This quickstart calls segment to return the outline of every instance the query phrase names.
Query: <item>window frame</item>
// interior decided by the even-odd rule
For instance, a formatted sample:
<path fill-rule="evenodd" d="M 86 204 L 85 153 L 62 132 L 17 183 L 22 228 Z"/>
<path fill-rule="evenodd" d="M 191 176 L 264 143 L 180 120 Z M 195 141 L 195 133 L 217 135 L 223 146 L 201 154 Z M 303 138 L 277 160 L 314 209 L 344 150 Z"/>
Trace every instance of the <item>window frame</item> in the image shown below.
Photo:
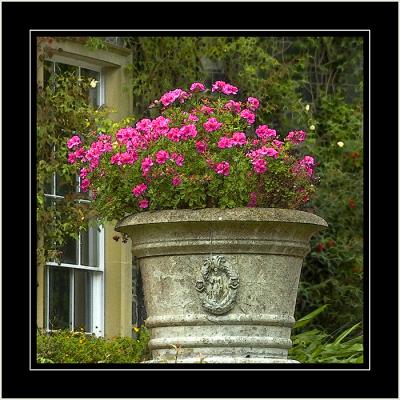
<path fill-rule="evenodd" d="M 59 63 L 73 66 L 78 68 L 78 78 L 82 77 L 81 76 L 81 68 L 88 69 L 99 73 L 99 81 L 97 85 L 99 86 L 99 104 L 96 106 L 100 107 L 105 104 L 105 81 L 104 76 L 103 67 L 86 61 L 77 60 L 55 54 L 50 58 L 46 58 L 45 62 L 53 62 L 53 74 L 55 71 L 55 64 Z"/>

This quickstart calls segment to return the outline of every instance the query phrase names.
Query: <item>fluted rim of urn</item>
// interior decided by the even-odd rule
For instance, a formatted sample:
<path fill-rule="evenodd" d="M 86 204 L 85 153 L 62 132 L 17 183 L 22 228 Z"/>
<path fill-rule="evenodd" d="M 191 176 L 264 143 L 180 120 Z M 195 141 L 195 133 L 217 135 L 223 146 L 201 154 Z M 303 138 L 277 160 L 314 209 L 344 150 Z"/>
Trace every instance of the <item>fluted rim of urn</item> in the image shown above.
<path fill-rule="evenodd" d="M 252 222 L 274 222 L 293 223 L 314 225 L 323 228 L 329 227 L 327 222 L 322 218 L 312 213 L 298 210 L 274 208 L 235 208 L 229 209 L 212 208 L 194 209 L 184 209 L 140 212 L 135 214 L 129 215 L 119 221 L 114 229 L 118 230 L 125 227 L 135 225 L 144 225 L 164 223 L 203 222 L 220 222 L 229 221 Z"/>

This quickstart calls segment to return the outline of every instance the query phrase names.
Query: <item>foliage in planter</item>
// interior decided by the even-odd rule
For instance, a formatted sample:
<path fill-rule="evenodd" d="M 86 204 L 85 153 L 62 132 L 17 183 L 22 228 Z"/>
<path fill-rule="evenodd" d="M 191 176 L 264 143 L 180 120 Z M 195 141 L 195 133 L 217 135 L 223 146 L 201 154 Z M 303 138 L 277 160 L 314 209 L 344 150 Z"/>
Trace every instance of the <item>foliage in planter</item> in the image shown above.
<path fill-rule="evenodd" d="M 70 150 L 68 161 L 80 168 L 81 188 L 84 192 L 89 189 L 93 192 L 93 206 L 102 220 L 113 220 L 144 209 L 154 210 L 217 207 L 221 208 L 246 207 L 258 207 L 301 208 L 315 191 L 314 184 L 319 180 L 314 174 L 315 160 L 310 154 L 302 157 L 300 148 L 307 135 L 303 130 L 292 130 L 279 141 L 277 131 L 266 125 L 254 126 L 259 102 L 257 98 L 244 96 L 235 98 L 239 88 L 222 81 L 216 81 L 209 91 L 202 83 L 194 82 L 188 91 L 177 89 L 168 92 L 152 103 L 149 108 L 160 107 L 160 115 L 152 119 L 144 118 L 136 122 L 135 126 L 128 126 L 113 134 L 105 135 L 103 131 L 86 135 L 80 133 L 71 137 L 67 144 Z"/>
<path fill-rule="evenodd" d="M 74 188 L 76 179 L 75 168 L 65 162 L 67 151 L 65 145 L 67 138 L 76 132 L 89 132 L 100 127 L 107 130 L 118 129 L 119 125 L 106 117 L 111 110 L 102 109 L 96 109 L 89 105 L 88 94 L 91 83 L 90 78 L 79 78 L 72 73 L 66 73 L 59 75 L 52 75 L 46 87 L 38 86 L 37 91 L 37 106 L 36 153 L 37 161 L 36 165 L 37 205 L 36 209 L 38 240 L 37 252 L 39 265 L 43 265 L 46 260 L 57 260 L 60 256 L 60 249 L 68 236 L 76 237 L 79 229 L 86 229 L 89 219 L 94 216 L 89 213 L 87 204 L 79 201 L 87 196 L 83 193 L 76 193 Z M 53 177 L 56 173 L 58 184 L 64 186 L 64 190 L 70 188 L 64 199 L 58 199 L 56 203 L 45 197 L 46 189 Z M 128 123 L 126 119 L 122 124 Z"/>
<path fill-rule="evenodd" d="M 291 338 L 293 346 L 289 351 L 289 357 L 303 363 L 321 364 L 330 363 L 363 363 L 363 336 L 360 332 L 360 322 L 346 328 L 347 325 L 330 334 L 317 328 L 305 330 L 301 328 L 311 323 L 315 317 L 324 311 L 327 306 L 326 304 L 297 321 L 293 332 L 300 329 L 300 333 L 294 333 Z"/>
<path fill-rule="evenodd" d="M 149 339 L 148 331 L 143 327 L 138 330 L 137 339 L 125 337 L 115 337 L 107 339 L 93 335 L 89 335 L 83 332 L 72 332 L 68 330 L 63 330 L 52 332 L 38 332 L 37 337 L 37 362 L 54 364 L 63 363 L 107 363 L 124 364 L 137 363 L 147 359 L 149 355 L 147 344 Z"/>

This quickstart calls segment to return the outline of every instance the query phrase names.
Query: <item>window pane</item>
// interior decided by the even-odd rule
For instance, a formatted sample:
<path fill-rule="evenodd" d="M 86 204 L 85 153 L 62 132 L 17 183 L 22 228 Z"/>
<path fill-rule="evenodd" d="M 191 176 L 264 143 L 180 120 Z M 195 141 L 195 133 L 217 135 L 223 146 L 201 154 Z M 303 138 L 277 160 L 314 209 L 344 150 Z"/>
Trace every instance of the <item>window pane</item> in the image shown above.
<path fill-rule="evenodd" d="M 54 199 L 55 198 L 49 197 L 46 196 L 45 198 L 45 202 L 46 208 L 47 210 L 54 209 L 55 209 L 56 205 L 56 203 Z"/>
<path fill-rule="evenodd" d="M 91 78 L 96 81 L 97 81 L 96 87 L 94 88 L 90 88 L 88 93 L 89 99 L 89 103 L 93 106 L 100 106 L 99 101 L 100 79 L 100 74 L 99 72 L 83 68 L 81 68 L 81 76 L 83 77 L 87 77 Z"/>
<path fill-rule="evenodd" d="M 81 265 L 89 266 L 94 267 L 98 267 L 98 232 L 97 227 L 89 227 L 88 231 L 81 231 Z"/>
<path fill-rule="evenodd" d="M 61 329 L 70 328 L 70 270 L 61 267 L 49 266 L 49 319 L 49 329 Z"/>
<path fill-rule="evenodd" d="M 63 180 L 57 173 L 56 176 L 56 195 L 63 196 L 67 195 L 67 194 L 76 192 L 76 177 L 70 182 L 66 182 L 64 178 Z"/>
<path fill-rule="evenodd" d="M 65 244 L 62 249 L 61 249 L 63 253 L 61 258 L 61 262 L 63 263 L 72 264 L 78 264 L 77 251 L 77 240 L 76 240 L 72 238 L 68 237 Z"/>
<path fill-rule="evenodd" d="M 78 67 L 66 64 L 59 63 L 55 63 L 55 70 L 56 74 L 60 74 L 60 75 L 66 72 L 75 73 L 76 76 L 78 76 Z"/>
<path fill-rule="evenodd" d="M 91 324 L 92 307 L 91 294 L 91 275 L 89 271 L 85 271 L 76 269 L 74 271 L 74 329 L 77 330 L 83 329 L 86 332 L 91 332 L 92 329 Z"/>
<path fill-rule="evenodd" d="M 44 188 L 44 193 L 49 194 L 54 194 L 53 191 L 54 183 L 53 174 L 49 174 L 45 179 Z"/>

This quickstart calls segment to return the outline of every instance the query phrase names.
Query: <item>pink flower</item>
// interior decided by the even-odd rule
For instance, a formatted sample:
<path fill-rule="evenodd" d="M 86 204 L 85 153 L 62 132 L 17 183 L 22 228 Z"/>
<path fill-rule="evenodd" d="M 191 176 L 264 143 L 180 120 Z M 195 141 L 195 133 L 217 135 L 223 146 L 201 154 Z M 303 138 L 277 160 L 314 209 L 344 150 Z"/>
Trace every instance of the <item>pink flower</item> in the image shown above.
<path fill-rule="evenodd" d="M 181 138 L 181 134 L 179 128 L 171 128 L 167 134 L 168 139 L 175 142 L 179 142 Z"/>
<path fill-rule="evenodd" d="M 221 92 L 224 94 L 228 95 L 235 94 L 238 92 L 238 88 L 222 81 L 216 81 L 212 86 L 212 92 Z"/>
<path fill-rule="evenodd" d="M 213 113 L 214 109 L 210 107 L 204 105 L 200 108 L 200 112 L 202 112 L 204 114 L 209 114 Z"/>
<path fill-rule="evenodd" d="M 147 185 L 143 183 L 140 184 L 136 186 L 132 189 L 132 192 L 135 197 L 138 197 L 144 193 L 147 189 Z"/>
<path fill-rule="evenodd" d="M 111 157 L 110 162 L 112 164 L 122 165 L 121 157 L 121 153 L 117 153 L 115 154 Z"/>
<path fill-rule="evenodd" d="M 266 172 L 267 168 L 266 163 L 264 159 L 254 159 L 256 160 L 252 160 L 252 163 L 254 171 L 259 174 Z"/>
<path fill-rule="evenodd" d="M 273 148 L 267 148 L 264 146 L 260 149 L 259 150 L 259 154 L 264 156 L 265 155 L 269 157 L 277 158 L 279 154 L 278 151 Z"/>
<path fill-rule="evenodd" d="M 179 132 L 181 136 L 181 138 L 185 140 L 190 138 L 191 137 L 195 137 L 197 134 L 197 130 L 195 125 L 191 124 L 192 125 L 186 125 L 181 128 L 180 128 Z"/>
<path fill-rule="evenodd" d="M 81 161 L 85 161 L 88 154 L 85 153 L 85 149 L 82 147 L 77 150 L 76 150 L 74 154 L 76 158 L 81 159 L 83 160 Z M 90 160 L 90 155 L 92 154 L 92 153 L 88 151 L 89 155 L 89 157 L 86 159 Z"/>
<path fill-rule="evenodd" d="M 175 90 L 167 92 L 160 98 L 160 100 L 164 106 L 165 107 L 166 107 L 171 104 L 176 100 L 178 99 L 182 91 L 181 89 L 175 89 Z"/>
<path fill-rule="evenodd" d="M 241 132 L 235 132 L 232 137 L 232 141 L 234 145 L 238 145 L 241 146 L 247 144 L 247 139 L 245 133 Z"/>
<path fill-rule="evenodd" d="M 67 143 L 67 147 L 70 149 L 74 147 L 79 146 L 81 144 L 81 140 L 78 135 L 77 137 L 76 135 L 69 139 Z"/>
<path fill-rule="evenodd" d="M 116 134 L 116 138 L 118 143 L 126 144 L 128 141 L 138 136 L 139 132 L 135 129 L 131 127 L 126 127 L 128 128 L 123 128 L 119 130 Z M 145 129 L 145 124 L 144 122 L 141 126 Z M 140 123 L 136 124 L 137 125 Z"/>
<path fill-rule="evenodd" d="M 255 121 L 255 117 L 254 113 L 253 113 L 247 109 L 244 109 L 240 114 L 241 117 L 245 119 L 246 119 L 249 124 L 253 124 Z"/>
<path fill-rule="evenodd" d="M 313 157 L 311 156 L 304 156 L 303 160 L 299 161 L 302 163 L 306 165 L 313 166 L 315 165 L 315 162 Z"/>
<path fill-rule="evenodd" d="M 138 154 L 134 151 L 130 150 L 121 154 L 121 160 L 123 164 L 132 164 L 137 161 L 138 157 Z"/>
<path fill-rule="evenodd" d="M 112 164 L 122 165 L 127 164 L 132 164 L 137 161 L 138 157 L 138 154 L 134 151 L 131 150 L 123 153 L 117 153 L 112 156 L 110 162 Z"/>
<path fill-rule="evenodd" d="M 215 172 L 218 174 L 225 175 L 223 176 L 228 176 L 230 172 L 230 165 L 228 162 L 224 161 L 222 162 L 217 164 L 215 168 Z"/>
<path fill-rule="evenodd" d="M 168 131 L 169 129 L 169 125 L 170 119 L 166 118 L 162 116 L 160 116 L 158 117 L 152 121 L 152 129 L 156 132 L 161 135 L 165 135 Z"/>
<path fill-rule="evenodd" d="M 293 172 L 298 173 L 301 171 L 305 171 L 310 178 L 312 176 L 314 171 L 313 170 L 315 166 L 314 158 L 310 156 L 306 156 L 296 164 L 293 168 Z"/>
<path fill-rule="evenodd" d="M 182 103 L 190 96 L 188 93 L 180 89 L 175 89 L 175 90 L 165 93 L 160 99 L 165 108 L 171 104 L 178 99 Z"/>
<path fill-rule="evenodd" d="M 183 166 L 184 158 L 184 156 L 180 154 L 174 153 L 171 154 L 171 159 L 175 161 L 175 163 L 179 166 Z"/>
<path fill-rule="evenodd" d="M 287 140 L 295 144 L 296 144 L 300 143 L 304 141 L 306 137 L 306 132 L 305 132 L 301 130 L 299 131 L 293 131 L 289 132 L 285 140 Z"/>
<path fill-rule="evenodd" d="M 156 153 L 156 162 L 159 164 L 164 164 L 169 158 L 169 154 L 168 152 L 164 150 L 161 150 Z"/>
<path fill-rule="evenodd" d="M 80 171 L 80 176 L 83 180 L 84 179 L 88 176 L 86 175 L 90 172 L 85 168 L 82 168 Z"/>
<path fill-rule="evenodd" d="M 277 158 L 279 154 L 278 151 L 273 148 L 268 148 L 264 146 L 256 150 L 247 153 L 247 157 L 248 156 L 254 160 L 255 159 L 261 158 L 265 156 L 272 157 L 276 159 Z"/>
<path fill-rule="evenodd" d="M 212 90 L 210 91 L 215 92 L 215 91 L 219 92 L 222 92 L 223 88 L 225 87 L 226 83 L 222 81 L 216 81 L 212 86 Z"/>
<path fill-rule="evenodd" d="M 177 186 L 181 184 L 182 182 L 181 178 L 178 176 L 174 176 L 172 180 L 172 182 L 173 186 Z"/>
<path fill-rule="evenodd" d="M 112 136 L 110 135 L 101 134 L 98 136 L 98 140 L 104 142 L 111 142 L 112 138 Z M 134 129 L 132 128 L 128 127 L 130 128 L 128 129 Z"/>
<path fill-rule="evenodd" d="M 304 169 L 307 173 L 307 174 L 310 178 L 313 174 L 313 170 L 315 166 L 314 158 L 310 156 L 306 156 L 299 162 L 299 166 Z"/>
<path fill-rule="evenodd" d="M 232 85 L 228 84 L 226 84 L 222 90 L 222 93 L 229 95 L 233 94 L 233 95 L 237 94 L 238 90 L 238 88 Z"/>
<path fill-rule="evenodd" d="M 149 203 L 148 199 L 143 199 L 139 201 L 139 207 L 143 209 L 148 208 L 149 204 Z"/>
<path fill-rule="evenodd" d="M 236 102 L 232 100 L 229 100 L 224 106 L 224 108 L 229 110 L 233 112 L 240 113 L 241 108 L 241 104 L 240 102 Z"/>
<path fill-rule="evenodd" d="M 255 207 L 257 203 L 257 193 L 255 192 L 251 192 L 250 195 L 249 201 L 247 205 L 247 207 Z"/>
<path fill-rule="evenodd" d="M 151 158 L 149 157 L 147 157 L 142 160 L 141 167 L 143 174 L 143 176 L 147 176 L 150 170 L 153 165 L 153 162 Z"/>
<path fill-rule="evenodd" d="M 202 141 L 199 141 L 195 143 L 196 148 L 198 152 L 202 154 L 206 152 L 207 148 L 208 147 L 206 142 Z"/>
<path fill-rule="evenodd" d="M 247 100 L 247 103 L 250 110 L 254 111 L 258 109 L 259 107 L 259 100 L 253 97 L 249 97 Z"/>
<path fill-rule="evenodd" d="M 136 126 L 136 129 L 144 133 L 150 133 L 152 126 L 152 121 L 149 119 L 143 119 L 139 121 L 138 121 L 135 126 Z"/>
<path fill-rule="evenodd" d="M 188 121 L 193 122 L 197 122 L 199 119 L 196 115 L 192 114 L 190 114 L 188 118 Z"/>
<path fill-rule="evenodd" d="M 222 125 L 222 123 L 218 122 L 216 118 L 209 118 L 203 125 L 204 129 L 208 132 L 212 132 L 218 130 Z"/>
<path fill-rule="evenodd" d="M 233 142 L 231 138 L 225 137 L 221 137 L 218 142 L 217 144 L 218 148 L 229 148 L 233 146 Z"/>
<path fill-rule="evenodd" d="M 269 128 L 268 125 L 261 125 L 257 127 L 256 131 L 256 135 L 261 139 L 266 140 L 270 140 L 276 137 L 276 131 L 272 129 Z"/>
<path fill-rule="evenodd" d="M 272 141 L 273 145 L 274 145 L 278 148 L 281 149 L 284 143 L 284 142 L 278 140 L 274 140 Z"/>
<path fill-rule="evenodd" d="M 198 82 L 194 82 L 190 87 L 190 91 L 195 92 L 201 91 L 205 91 L 206 89 L 204 85 L 202 83 Z"/>
<path fill-rule="evenodd" d="M 81 182 L 80 187 L 82 192 L 87 192 L 88 190 L 89 184 L 90 186 L 90 181 L 87 179 L 83 179 Z"/>
<path fill-rule="evenodd" d="M 76 157 L 75 153 L 69 153 L 68 156 L 68 163 L 73 164 L 76 162 Z"/>

